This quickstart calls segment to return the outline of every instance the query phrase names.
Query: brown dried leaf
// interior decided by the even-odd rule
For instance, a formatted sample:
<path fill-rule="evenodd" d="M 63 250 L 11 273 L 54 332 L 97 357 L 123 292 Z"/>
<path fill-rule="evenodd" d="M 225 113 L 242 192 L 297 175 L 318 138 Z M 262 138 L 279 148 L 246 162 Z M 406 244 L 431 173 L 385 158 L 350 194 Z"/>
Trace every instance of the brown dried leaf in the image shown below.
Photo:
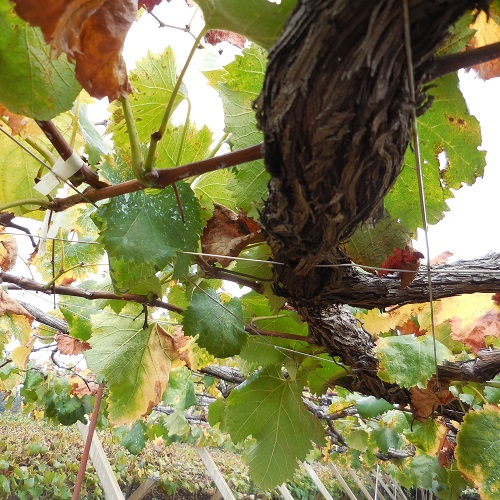
<path fill-rule="evenodd" d="M 4 291 L 0 288 L 0 316 L 7 314 L 21 315 L 26 317 L 30 323 L 34 320 L 33 316 L 29 314 L 27 310 L 19 304 L 16 300 L 11 297 Z"/>
<path fill-rule="evenodd" d="M 60 333 L 55 334 L 55 338 L 59 352 L 64 355 L 78 355 L 91 348 L 90 343 L 82 341 L 70 336 L 71 335 Z"/>
<path fill-rule="evenodd" d="M 7 271 L 11 270 L 14 266 L 16 262 L 18 253 L 18 247 L 16 241 L 12 235 L 0 232 L 0 267 L 3 271 Z"/>
<path fill-rule="evenodd" d="M 225 41 L 243 50 L 246 42 L 246 38 L 242 35 L 230 31 L 215 29 L 208 31 L 205 36 L 205 41 L 211 45 L 215 45 L 221 42 Z"/>
<path fill-rule="evenodd" d="M 431 266 L 446 263 L 447 260 L 454 255 L 453 253 L 448 251 L 445 251 L 440 254 L 432 259 L 431 260 L 430 262 Z"/>
<path fill-rule="evenodd" d="M 26 117 L 12 113 L 5 108 L 4 106 L 0 104 L 0 116 L 5 116 L 8 120 L 8 125 L 11 130 L 13 136 L 17 135 L 21 133 L 28 121 Z"/>
<path fill-rule="evenodd" d="M 122 50 L 125 37 L 137 14 L 137 2 L 133 0 L 123 0 L 119 2 L 112 0 L 54 0 L 50 2 L 40 2 L 36 0 L 17 0 L 15 9 L 19 16 L 33 25 L 40 27 L 55 56 L 63 52 L 76 61 L 76 76 L 81 85 L 94 97 L 99 98 L 108 97 L 111 101 L 131 91 L 124 60 L 122 56 Z"/>
<path fill-rule="evenodd" d="M 99 385 L 96 380 L 96 376 L 87 370 L 80 375 L 86 379 L 84 380 L 80 377 L 76 375 L 72 375 L 69 379 L 72 387 L 71 390 L 71 394 L 79 397 L 83 397 L 85 395 L 96 395 Z"/>
<path fill-rule="evenodd" d="M 261 229 L 256 222 L 242 213 L 237 214 L 225 206 L 215 203 L 215 209 L 212 217 L 208 222 L 201 237 L 202 249 L 204 253 L 216 254 L 231 257 L 236 257 L 247 246 L 252 243 L 263 241 L 264 240 Z M 206 261 L 210 263 L 219 262 L 223 267 L 227 267 L 231 263 L 233 259 L 229 258 L 206 257 Z"/>
<path fill-rule="evenodd" d="M 412 387 L 410 390 L 414 416 L 416 420 L 423 421 L 431 416 L 439 406 L 447 404 L 455 399 L 455 396 L 449 391 L 447 387 L 441 387 L 434 379 L 430 379 L 427 385 L 427 388 L 423 389 L 416 387 Z"/>

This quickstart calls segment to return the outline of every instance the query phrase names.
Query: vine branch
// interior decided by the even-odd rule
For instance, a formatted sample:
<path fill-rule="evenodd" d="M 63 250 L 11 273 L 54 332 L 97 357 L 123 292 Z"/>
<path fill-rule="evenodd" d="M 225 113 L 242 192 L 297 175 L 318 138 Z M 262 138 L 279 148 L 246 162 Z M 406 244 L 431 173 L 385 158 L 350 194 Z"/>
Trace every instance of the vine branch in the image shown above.
<path fill-rule="evenodd" d="M 205 173 L 242 164 L 263 158 L 262 144 L 258 144 L 253 146 L 212 158 L 210 158 L 178 167 L 165 169 L 158 169 L 158 180 L 154 188 L 164 188 L 180 180 L 191 177 L 201 175 Z M 64 198 L 57 198 L 49 203 L 49 208 L 57 212 L 65 210 L 79 203 L 94 202 L 146 189 L 138 180 L 134 179 L 122 183 L 93 190 L 87 190 L 84 195 L 74 195 Z"/>
<path fill-rule="evenodd" d="M 449 73 L 457 71 L 460 69 L 467 68 L 486 62 L 499 58 L 500 58 L 500 42 L 458 53 L 448 55 L 437 58 L 435 60 L 431 66 L 429 72 L 430 79 L 435 79 Z"/>

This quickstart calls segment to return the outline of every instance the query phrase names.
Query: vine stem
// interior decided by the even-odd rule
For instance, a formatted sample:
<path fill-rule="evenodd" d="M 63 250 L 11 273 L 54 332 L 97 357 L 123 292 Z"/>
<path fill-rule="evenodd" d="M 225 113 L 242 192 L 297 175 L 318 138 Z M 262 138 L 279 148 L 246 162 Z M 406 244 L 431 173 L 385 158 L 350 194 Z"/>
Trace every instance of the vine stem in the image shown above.
<path fill-rule="evenodd" d="M 120 99 L 124 115 L 128 135 L 131 148 L 131 165 L 134 176 L 140 183 L 147 187 L 152 187 L 156 180 L 146 175 L 146 171 L 143 165 L 143 160 L 139 138 L 130 102 L 128 96 L 121 96 Z"/>
<path fill-rule="evenodd" d="M 152 134 L 148 154 L 144 166 L 144 170 L 148 172 L 152 171 L 154 164 L 157 146 L 164 134 L 173 110 L 176 98 L 186 72 L 197 49 L 200 44 L 201 40 L 208 30 L 204 28 L 195 40 L 190 52 L 178 78 L 175 85 L 165 111 L 159 130 Z"/>
<path fill-rule="evenodd" d="M 263 143 L 257 145 L 216 157 L 184 165 L 176 168 L 160 169 L 156 170 L 158 174 L 158 180 L 154 188 L 164 188 L 178 181 L 186 178 L 200 175 L 209 172 L 238 165 L 263 158 Z M 138 180 L 134 179 L 116 185 L 94 190 L 89 190 L 85 192 L 85 196 L 79 195 L 74 195 L 64 198 L 55 199 L 49 203 L 49 208 L 57 212 L 64 210 L 79 203 L 90 202 L 94 202 L 142 190 L 145 188 Z"/>
<path fill-rule="evenodd" d="M 25 205 L 36 205 L 43 208 L 47 209 L 50 203 L 47 199 L 29 198 L 25 198 L 27 199 L 16 200 L 12 202 L 0 205 L 0 213 L 10 208 L 19 207 Z"/>

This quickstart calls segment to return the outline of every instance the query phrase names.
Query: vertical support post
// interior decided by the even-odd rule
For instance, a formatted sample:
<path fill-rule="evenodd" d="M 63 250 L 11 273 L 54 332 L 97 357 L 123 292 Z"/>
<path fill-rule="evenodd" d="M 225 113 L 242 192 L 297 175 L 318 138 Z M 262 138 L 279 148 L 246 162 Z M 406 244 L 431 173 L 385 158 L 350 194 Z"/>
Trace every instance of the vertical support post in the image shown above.
<path fill-rule="evenodd" d="M 277 487 L 281 495 L 284 500 L 294 500 L 292 496 L 286 486 L 284 482 L 283 484 Z"/>
<path fill-rule="evenodd" d="M 329 465 L 332 470 L 332 471 L 336 478 L 339 482 L 344 490 L 351 500 L 357 500 L 357 498 L 347 484 L 337 469 L 333 462 L 329 462 Z"/>
<path fill-rule="evenodd" d="M 197 450 L 198 453 L 209 474 L 216 485 L 224 500 L 236 500 L 230 489 L 227 483 L 214 462 L 207 449 L 205 448 L 198 447 Z"/>
<path fill-rule="evenodd" d="M 106 500 L 124 500 L 124 497 L 117 482 L 106 455 L 103 449 L 97 434 L 94 434 L 90 448 L 90 456 L 106 498 Z M 86 439 L 89 432 L 89 427 L 77 421 L 77 426 L 83 438 Z"/>
<path fill-rule="evenodd" d="M 318 489 L 326 500 L 333 500 L 332 496 L 331 496 L 322 482 L 316 473 L 308 463 L 304 462 L 303 465 L 306 470 Z"/>
<path fill-rule="evenodd" d="M 363 493 L 367 500 L 373 500 L 373 498 L 362 482 L 357 475 L 354 470 L 349 467 L 349 468 L 346 469 L 356 483 L 361 491 Z"/>

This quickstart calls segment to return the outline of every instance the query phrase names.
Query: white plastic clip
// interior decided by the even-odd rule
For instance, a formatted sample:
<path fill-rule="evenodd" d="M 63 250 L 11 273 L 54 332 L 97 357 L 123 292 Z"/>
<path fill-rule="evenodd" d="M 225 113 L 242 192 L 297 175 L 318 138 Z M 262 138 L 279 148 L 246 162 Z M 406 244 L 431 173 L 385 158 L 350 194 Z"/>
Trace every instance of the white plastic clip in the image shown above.
<path fill-rule="evenodd" d="M 79 170 L 81 169 L 84 163 L 84 162 L 74 151 L 71 156 L 65 161 L 60 158 L 57 160 L 51 171 L 45 174 L 35 186 L 35 189 L 43 195 L 47 195 L 61 183 L 67 180 Z"/>

